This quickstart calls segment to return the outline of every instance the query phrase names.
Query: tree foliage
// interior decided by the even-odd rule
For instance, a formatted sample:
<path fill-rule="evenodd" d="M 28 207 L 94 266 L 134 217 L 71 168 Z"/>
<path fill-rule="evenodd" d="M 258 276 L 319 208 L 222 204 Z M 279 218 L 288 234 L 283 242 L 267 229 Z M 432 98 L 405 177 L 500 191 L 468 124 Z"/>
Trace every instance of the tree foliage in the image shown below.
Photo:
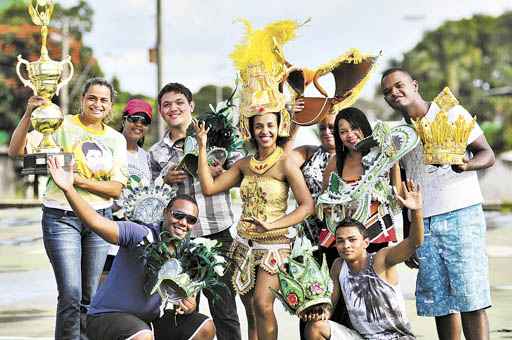
<path fill-rule="evenodd" d="M 476 15 L 471 18 L 457 21 L 447 21 L 435 30 L 426 33 L 421 41 L 412 49 L 404 54 L 402 61 L 393 60 L 390 66 L 400 66 L 410 71 L 415 79 L 419 80 L 420 90 L 426 100 L 432 99 L 441 91 L 444 86 L 449 86 L 461 102 L 472 114 L 476 115 L 479 123 L 490 122 L 494 124 L 482 124 L 490 129 L 486 133 L 495 150 L 499 151 L 512 147 L 512 96 L 504 97 L 489 96 L 489 90 L 510 85 L 512 81 L 512 18 L 512 11 L 497 17 L 482 15 Z"/>
<path fill-rule="evenodd" d="M 13 1 L 9 6 L 3 7 L 0 11 L 0 27 L 2 31 L 0 35 L 0 113 L 3 117 L 0 121 L 0 131 L 12 132 L 20 118 L 28 98 L 32 93 L 31 89 L 23 87 L 16 74 L 17 55 L 21 55 L 29 61 L 35 61 L 40 57 L 41 41 L 39 27 L 34 25 L 31 20 L 24 1 Z M 85 1 L 81 0 L 76 6 L 65 8 L 56 3 L 50 25 L 50 32 L 48 42 L 48 48 L 51 59 L 62 60 L 61 44 L 63 22 L 69 22 L 70 52 L 75 70 L 75 75 L 69 84 L 70 94 L 69 112 L 77 112 L 79 105 L 81 83 L 89 77 L 104 75 L 93 55 L 92 49 L 82 44 L 82 34 L 91 30 L 92 26 L 93 10 Z M 53 101 L 58 102 L 59 97 L 55 97 Z"/>

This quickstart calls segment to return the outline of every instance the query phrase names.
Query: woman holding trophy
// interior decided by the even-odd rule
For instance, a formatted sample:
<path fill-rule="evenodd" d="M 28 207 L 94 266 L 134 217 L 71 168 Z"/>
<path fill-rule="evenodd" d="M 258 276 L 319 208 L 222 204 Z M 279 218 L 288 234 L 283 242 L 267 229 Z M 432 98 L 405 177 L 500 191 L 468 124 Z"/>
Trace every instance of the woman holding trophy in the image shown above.
<path fill-rule="evenodd" d="M 113 200 L 119 196 L 127 180 L 126 141 L 123 135 L 106 125 L 105 121 L 111 114 L 114 91 L 111 85 L 106 80 L 99 78 L 92 78 L 85 84 L 81 99 L 81 112 L 76 115 L 65 115 L 62 125 L 51 135 L 63 152 L 72 153 L 74 158 L 74 184 L 81 196 L 103 216 L 112 217 L 111 207 Z M 42 225 L 44 246 L 54 271 L 58 290 L 58 297 L 55 339 L 80 339 L 80 315 L 85 312 L 96 290 L 107 254 L 108 244 L 80 221 L 62 193 L 50 178 L 42 201 L 43 205 Z M 30 151 L 32 145 L 42 139 L 42 134 L 37 131 L 28 132 L 30 125 L 32 111 L 47 104 L 48 100 L 40 96 L 32 96 L 28 101 L 26 110 L 12 137 L 9 147 L 9 154 L 13 156 L 22 155 Z"/>

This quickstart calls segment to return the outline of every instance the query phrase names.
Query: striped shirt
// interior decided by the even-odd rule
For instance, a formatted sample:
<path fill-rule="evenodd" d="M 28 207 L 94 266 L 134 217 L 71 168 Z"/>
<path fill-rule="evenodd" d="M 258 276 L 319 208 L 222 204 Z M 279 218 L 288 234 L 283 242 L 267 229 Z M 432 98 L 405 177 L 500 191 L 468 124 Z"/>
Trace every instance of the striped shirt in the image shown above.
<path fill-rule="evenodd" d="M 195 237 L 211 235 L 222 231 L 230 227 L 234 222 L 234 216 L 231 207 L 231 201 L 229 191 L 227 191 L 210 196 L 204 196 L 202 193 L 200 183 L 197 178 L 194 178 L 187 173 L 188 177 L 184 182 L 178 184 L 178 193 L 190 195 L 196 199 L 199 211 L 198 222 L 192 229 L 192 236 Z M 160 176 L 165 176 L 168 170 L 173 167 L 178 165 L 184 154 L 183 150 L 184 138 L 174 142 L 170 139 L 169 130 L 162 139 L 150 148 L 150 154 L 152 174 L 153 180 Z M 243 154 L 238 152 L 234 152 L 229 154 L 226 164 L 228 167 L 234 164 L 238 160 L 243 158 Z"/>

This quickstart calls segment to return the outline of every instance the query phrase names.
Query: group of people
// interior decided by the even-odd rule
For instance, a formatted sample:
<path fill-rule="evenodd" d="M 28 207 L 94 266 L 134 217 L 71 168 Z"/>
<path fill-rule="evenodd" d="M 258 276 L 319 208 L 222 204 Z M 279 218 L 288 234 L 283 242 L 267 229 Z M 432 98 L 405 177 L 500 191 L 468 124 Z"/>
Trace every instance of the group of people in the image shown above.
<path fill-rule="evenodd" d="M 459 339 L 462 331 L 467 339 L 489 339 L 489 328 L 485 309 L 491 305 L 485 244 L 485 223 L 476 171 L 493 165 L 494 155 L 478 125 L 471 131 L 464 165 L 434 166 L 424 164 L 421 143 L 400 161 L 407 178 L 401 178 L 399 163 L 387 175 L 395 188 L 396 198 L 409 213 L 410 229 L 398 244 L 392 217 L 372 202 L 371 217 L 364 223 L 348 218 L 339 223 L 333 236 L 315 213 L 315 199 L 327 188 L 330 174 L 335 171 L 346 183 L 357 183 L 364 174 L 363 154 L 355 145 L 373 132 L 365 113 L 354 107 L 348 107 L 318 123 L 321 146 L 292 147 L 293 136 L 301 132 L 299 128 L 287 126 L 286 113 L 262 109 L 240 117 L 254 151 L 249 155 L 232 151 L 224 164 L 209 163 L 207 157 L 208 125 L 193 120 L 194 104 L 191 91 L 180 83 L 169 83 L 162 88 L 157 99 L 158 111 L 168 128 L 163 138 L 150 148 L 148 153 L 142 149 L 142 142 L 153 117 L 151 106 L 140 99 L 131 99 L 123 111 L 121 134 L 108 126 L 107 119 L 111 113 L 114 91 L 108 82 L 94 77 L 86 83 L 82 96 L 80 113 L 66 118 L 55 134 L 57 143 L 75 156 L 75 169 L 64 169 L 51 157 L 48 164 L 50 177 L 44 198 L 42 222 L 44 245 L 54 271 L 58 290 L 57 318 L 55 332 L 56 339 L 78 339 L 84 331 L 90 339 L 241 339 L 235 296 L 239 295 L 245 307 L 249 340 L 278 339 L 278 319 L 274 312 L 275 297 L 270 288 L 279 289 L 278 275 L 291 251 L 290 227 L 303 223 L 306 235 L 318 246 L 317 257 L 327 256 L 334 286 L 332 300 L 335 310 L 319 306 L 301 313 L 301 337 L 308 339 L 413 339 L 414 335 L 405 315 L 405 307 L 398 280 L 396 265 L 406 261 L 419 267 L 416 295 L 418 315 L 435 317 L 439 339 Z M 144 264 L 141 259 L 141 243 L 145 238 L 158 239 L 160 231 L 167 231 L 177 239 L 199 236 L 221 241 L 223 253 L 235 263 L 222 279 L 230 289 L 218 289 L 219 301 L 207 294 L 212 319 L 198 312 L 196 298 L 183 299 L 174 312 L 160 313 L 160 296 L 144 294 Z M 130 176 L 150 181 L 160 177 L 179 191 L 163 211 L 162 225 L 143 225 L 118 217 L 118 221 L 112 221 L 112 204 L 122 193 Z M 383 74 L 381 84 L 386 102 L 403 115 L 405 124 L 416 118 L 435 116 L 439 108 L 421 97 L 418 83 L 405 69 L 393 68 Z M 12 137 L 8 152 L 13 156 L 25 154 L 37 137 L 29 133 L 31 111 L 45 102 L 43 98 L 34 96 L 29 99 L 26 110 Z M 197 178 L 178 167 L 184 154 L 184 139 L 192 125 L 199 149 Z M 230 228 L 235 222 L 230 193 L 232 187 L 240 187 L 242 210 L 233 239 Z M 120 246 L 106 280 L 96 289 L 106 261 L 109 243 Z M 92 143 L 99 152 L 95 168 L 84 143 Z M 298 204 L 288 210 L 289 188 Z M 460 105 L 456 112 L 471 116 Z M 294 106 L 297 111 L 303 107 L 299 99 Z"/>

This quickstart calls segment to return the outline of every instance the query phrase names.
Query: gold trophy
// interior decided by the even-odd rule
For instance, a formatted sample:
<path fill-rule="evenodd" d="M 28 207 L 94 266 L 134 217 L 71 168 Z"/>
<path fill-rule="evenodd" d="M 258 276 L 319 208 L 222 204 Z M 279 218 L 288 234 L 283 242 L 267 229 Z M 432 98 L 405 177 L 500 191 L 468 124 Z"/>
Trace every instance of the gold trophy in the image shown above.
<path fill-rule="evenodd" d="M 35 153 L 26 155 L 24 158 L 22 174 L 47 174 L 47 167 L 46 163 L 48 155 L 55 155 L 63 165 L 70 164 L 72 157 L 72 153 L 63 153 L 61 147 L 56 144 L 52 137 L 52 133 L 56 131 L 62 124 L 64 116 L 59 107 L 51 101 L 52 97 L 59 92 L 62 87 L 69 82 L 73 75 L 74 69 L 69 55 L 62 61 L 54 61 L 49 57 L 47 47 L 48 27 L 54 6 L 54 0 L 30 0 L 28 11 L 34 24 L 41 27 L 41 34 L 42 42 L 40 60 L 29 62 L 18 55 L 18 62 L 16 66 L 17 75 L 23 84 L 31 88 L 35 94 L 45 98 L 48 102 L 34 110 L 31 115 L 31 122 L 34 129 L 43 135 L 42 142 L 34 149 Z M 29 78 L 23 77 L 21 70 L 24 64 Z M 62 80 L 62 74 L 66 65 L 68 69 L 68 76 Z"/>

